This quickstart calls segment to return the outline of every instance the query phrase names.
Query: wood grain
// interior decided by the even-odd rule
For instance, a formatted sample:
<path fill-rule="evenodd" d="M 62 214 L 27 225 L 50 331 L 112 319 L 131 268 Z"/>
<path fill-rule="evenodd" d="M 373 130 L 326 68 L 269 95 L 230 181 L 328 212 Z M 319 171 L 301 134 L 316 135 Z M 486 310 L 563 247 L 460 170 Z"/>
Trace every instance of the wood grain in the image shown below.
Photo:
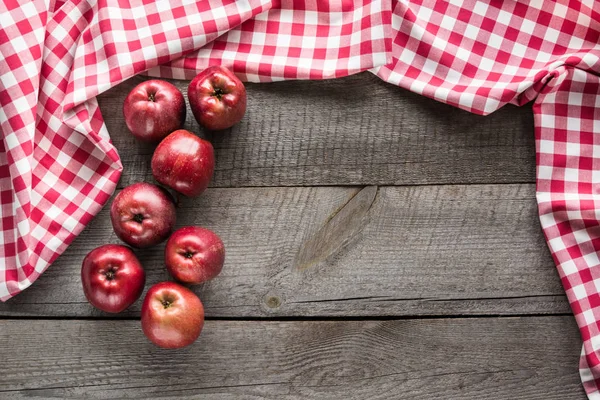
<path fill-rule="evenodd" d="M 245 119 L 230 131 L 210 134 L 202 132 L 189 110 L 185 128 L 210 138 L 215 148 L 217 163 L 213 183 L 215 187 L 338 185 L 411 185 L 453 183 L 511 183 L 534 182 L 535 162 L 532 112 L 529 107 L 507 107 L 487 117 L 477 116 L 417 95 L 384 82 L 368 73 L 327 81 L 281 82 L 269 84 L 248 84 L 248 110 Z M 121 156 L 125 167 L 120 187 L 139 181 L 152 179 L 149 165 L 153 146 L 137 142 L 127 130 L 122 114 L 122 103 L 128 92 L 144 78 L 135 77 L 99 96 L 99 102 L 111 136 Z M 187 96 L 187 81 L 171 81 L 177 85 Z"/>
<path fill-rule="evenodd" d="M 571 312 L 539 227 L 533 185 L 508 185 L 468 185 L 401 187 L 322 187 L 210 189 L 201 198 L 184 200 L 178 211 L 178 225 L 198 224 L 212 229 L 223 238 L 226 248 L 226 263 L 221 275 L 212 281 L 194 288 L 205 303 L 207 315 L 214 317 L 285 317 L 462 315 L 509 315 Z M 117 241 L 111 229 L 108 213 L 105 209 L 49 270 L 29 289 L 0 307 L 0 316 L 106 317 L 87 303 L 82 292 L 79 271 L 83 256 L 96 246 Z M 148 285 L 169 279 L 163 260 L 163 246 L 138 252 L 147 271 Z M 141 302 L 137 301 L 123 316 L 138 316 Z"/>
<path fill-rule="evenodd" d="M 212 187 L 201 198 L 183 200 L 178 211 L 178 226 L 195 224 L 211 228 L 223 238 L 227 251 L 225 270 L 216 280 L 193 288 L 204 301 L 207 316 L 227 318 L 207 321 L 200 341 L 187 349 L 167 351 L 154 347 L 143 336 L 138 320 L 141 300 L 115 318 L 92 308 L 84 298 L 78 273 L 85 253 L 104 243 L 116 243 L 106 208 L 34 286 L 0 307 L 0 353 L 3 369 L 0 379 L 0 399 L 136 398 L 243 399 L 399 399 L 556 400 L 585 399 L 577 369 L 581 340 L 571 315 L 536 316 L 571 313 L 539 226 L 534 194 L 534 160 L 533 119 L 529 108 L 506 108 L 486 117 L 475 116 L 386 84 L 368 73 L 336 80 L 248 85 L 249 107 L 243 122 L 222 134 L 201 131 L 189 112 L 185 128 L 211 139 L 218 159 Z M 138 181 L 152 181 L 149 167 L 153 146 L 137 142 L 127 131 L 120 108 L 127 93 L 144 78 L 136 77 L 99 96 L 99 103 L 125 168 L 119 188 Z M 169 279 L 163 264 L 163 245 L 138 253 L 147 271 L 148 285 Z M 505 316 L 534 314 L 528 317 L 410 318 L 427 316 Z M 186 96 L 186 82 L 173 81 Z M 352 321 L 320 319 L 357 317 Z"/>
<path fill-rule="evenodd" d="M 405 399 L 550 400 L 585 399 L 579 379 L 577 364 L 581 343 L 572 317 L 550 317 L 375 321 L 298 321 L 278 322 L 256 321 L 207 321 L 200 340 L 190 347 L 174 351 L 158 349 L 146 340 L 137 321 L 4 320 L 0 332 L 3 372 L 0 376 L 0 396 L 4 399 L 31 398 L 57 399 L 78 398 L 101 399 L 124 398 L 269 399 Z"/>

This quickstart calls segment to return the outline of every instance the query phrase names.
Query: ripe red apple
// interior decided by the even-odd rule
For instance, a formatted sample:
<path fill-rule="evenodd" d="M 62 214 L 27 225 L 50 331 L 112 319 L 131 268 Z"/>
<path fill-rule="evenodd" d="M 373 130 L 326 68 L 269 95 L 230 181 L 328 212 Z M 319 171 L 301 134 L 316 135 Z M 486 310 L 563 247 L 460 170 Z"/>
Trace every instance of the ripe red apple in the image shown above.
<path fill-rule="evenodd" d="M 162 189 L 155 185 L 147 183 L 136 183 L 125 188 L 115 197 L 111 205 L 110 214 L 113 227 L 116 234 L 122 241 L 134 247 L 143 248 L 155 245 L 167 239 L 176 223 L 176 212 L 172 198 Z"/>
<path fill-rule="evenodd" d="M 175 130 L 179 129 L 184 124 L 186 113 L 186 107 L 184 97 L 177 87 L 166 81 L 154 79 L 142 82 L 129 93 L 124 102 L 123 109 L 126 125 L 135 137 L 141 140 L 151 142 L 158 142 Z"/>
<path fill-rule="evenodd" d="M 199 124 L 210 130 L 222 130 L 230 127 L 239 122 L 245 114 L 247 101 L 246 90 L 243 83 L 228 69 L 222 66 L 211 66 L 200 73 L 192 80 L 188 88 L 188 97 L 193 114 Z"/>
<path fill-rule="evenodd" d="M 168 270 L 173 277 L 182 282 L 197 284 L 215 278 L 221 271 L 224 263 L 225 255 L 224 245 L 220 238 L 212 231 L 200 227 L 188 226 L 180 229 L 174 232 L 167 242 L 165 249 L 165 263 Z"/>
<path fill-rule="evenodd" d="M 98 247 L 91 251 L 84 259 L 82 264 L 81 275 L 84 293 L 89 302 L 95 307 L 106 312 L 115 313 L 123 311 L 137 300 L 142 293 L 145 281 L 145 272 L 132 250 L 126 246 L 111 244 Z"/>
<path fill-rule="evenodd" d="M 192 344 L 199 336 L 204 324 L 204 309 L 200 300 L 190 289 L 173 282 L 162 282 L 151 287 L 146 295 L 142 306 L 141 315 L 142 330 L 148 339 L 159 347 L 168 348 L 180 348 Z"/>
<path fill-rule="evenodd" d="M 206 189 L 212 177 L 215 163 L 213 147 L 211 143 L 198 137 L 187 130 L 177 130 L 165 138 L 156 148 L 152 158 L 151 165 L 153 176 L 160 183 L 171 188 L 180 193 L 187 196 L 198 196 Z"/>

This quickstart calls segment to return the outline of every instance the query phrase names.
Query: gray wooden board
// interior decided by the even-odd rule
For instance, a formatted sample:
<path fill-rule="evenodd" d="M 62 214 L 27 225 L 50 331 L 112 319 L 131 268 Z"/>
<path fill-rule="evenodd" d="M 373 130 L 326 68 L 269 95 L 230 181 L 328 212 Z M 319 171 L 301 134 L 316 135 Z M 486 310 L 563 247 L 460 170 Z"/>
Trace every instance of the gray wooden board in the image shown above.
<path fill-rule="evenodd" d="M 569 308 L 539 226 L 535 202 L 533 117 L 529 108 L 507 107 L 487 117 L 476 116 L 399 89 L 367 73 L 336 80 L 248 85 L 249 110 L 241 124 L 223 133 L 202 132 L 189 111 L 185 128 L 210 139 L 216 148 L 217 165 L 212 187 L 200 198 L 183 200 L 178 211 L 178 226 L 196 224 L 214 229 L 226 243 L 227 259 L 222 275 L 210 282 L 193 288 L 203 300 L 208 317 L 224 317 L 232 320 L 208 320 L 200 341 L 185 350 L 167 351 L 154 347 L 143 337 L 138 319 L 141 300 L 117 317 L 91 308 L 82 294 L 79 272 L 82 259 L 95 246 L 116 242 L 106 208 L 32 287 L 0 307 L 0 357 L 4 367 L 0 379 L 0 398 L 63 398 L 342 399 L 538 399 L 542 400 L 585 399 L 577 371 L 581 341 L 573 318 Z M 126 167 L 119 188 L 137 181 L 152 181 L 149 167 L 153 146 L 137 142 L 127 131 L 120 108 L 127 93 L 144 78 L 135 77 L 98 97 L 110 133 Z M 148 285 L 170 278 L 163 267 L 163 245 L 138 253 L 147 271 Z M 530 315 L 525 317 L 424 318 L 463 316 Z M 341 320 L 352 317 L 381 318 L 377 320 Z M 174 83 L 186 94 L 186 81 Z"/>
<path fill-rule="evenodd" d="M 248 84 L 248 111 L 242 122 L 229 131 L 207 135 L 215 147 L 217 161 L 213 187 L 265 186 L 354 185 L 394 185 L 455 183 L 514 183 L 533 182 L 535 169 L 533 119 L 530 107 L 517 108 L 509 106 L 487 117 L 477 116 L 417 95 L 384 82 L 368 72 L 355 76 L 327 81 L 281 82 L 266 84 Z M 121 186 L 152 178 L 149 167 L 153 146 L 137 142 L 127 130 L 122 113 L 123 100 L 129 91 L 145 78 L 135 77 L 99 96 L 99 101 L 108 129 L 125 165 Z M 185 128 L 204 136 L 189 109 Z M 177 85 L 187 97 L 187 81 L 171 81 Z"/>
<path fill-rule="evenodd" d="M 578 376 L 577 364 L 581 343 L 572 317 L 548 316 L 542 317 L 397 320 L 389 321 L 208 321 L 198 342 L 188 348 L 177 350 L 161 350 L 150 344 L 142 334 L 139 321 L 32 320 L 0 320 L 1 357 L 3 369 L 0 379 L 0 397 L 4 399 L 29 398 L 124 398 L 271 399 L 403 399 L 552 400 L 585 399 Z"/>
<path fill-rule="evenodd" d="M 504 184 L 500 185 L 462 185 L 399 187 L 294 187 L 209 189 L 201 198 L 183 200 L 178 211 L 178 226 L 197 224 L 211 228 L 223 238 L 226 246 L 226 264 L 221 275 L 208 283 L 194 287 L 206 305 L 207 315 L 214 317 L 280 317 L 473 315 L 570 313 L 569 307 L 539 226 L 533 184 Z M 100 244 L 118 241 L 112 231 L 106 208 L 32 287 L 0 307 L 0 316 L 107 317 L 87 304 L 82 291 L 79 274 L 81 262 L 86 253 Z M 163 246 L 138 252 L 147 271 L 148 285 L 169 279 L 163 263 Z M 139 300 L 123 316 L 138 316 L 141 304 Z"/>

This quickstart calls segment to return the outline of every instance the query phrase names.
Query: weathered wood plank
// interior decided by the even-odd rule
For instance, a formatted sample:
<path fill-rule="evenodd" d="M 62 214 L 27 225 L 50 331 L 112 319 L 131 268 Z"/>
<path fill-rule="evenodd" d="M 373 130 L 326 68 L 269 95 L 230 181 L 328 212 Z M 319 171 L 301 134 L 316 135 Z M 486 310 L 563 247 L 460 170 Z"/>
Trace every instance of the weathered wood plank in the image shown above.
<path fill-rule="evenodd" d="M 189 348 L 173 351 L 160 350 L 149 343 L 142 334 L 138 321 L 4 320 L 0 332 L 3 372 L 0 376 L 0 395 L 3 399 L 24 398 L 138 398 L 259 399 L 403 399 L 552 400 L 585 399 L 578 376 L 577 364 L 581 343 L 572 317 L 549 317 L 374 321 L 299 321 L 279 322 L 257 321 L 208 321 L 199 341 Z"/>
<path fill-rule="evenodd" d="M 241 317 L 443 315 L 470 314 L 510 315 L 571 312 L 539 227 L 533 184 L 518 185 L 469 185 L 402 187 L 324 187 L 209 189 L 201 198 L 184 200 L 178 212 L 178 225 L 199 224 L 215 230 L 224 240 L 226 247 L 226 264 L 221 275 L 212 281 L 194 288 L 204 301 L 208 316 Z M 117 242 L 110 225 L 108 210 L 104 210 L 56 263 L 29 289 L 0 307 L 0 315 L 51 316 L 106 316 L 88 305 L 81 289 L 79 273 L 81 261 L 89 250 L 104 243 Z M 163 263 L 163 245 L 139 253 L 148 274 L 148 285 L 169 279 Z M 138 316 L 141 305 L 139 301 L 122 315 Z"/>
<path fill-rule="evenodd" d="M 281 82 L 270 84 L 248 84 L 248 112 L 244 120 L 229 132 L 213 134 L 210 138 L 215 147 L 217 162 L 213 183 L 214 187 L 341 185 L 406 185 L 410 184 L 534 182 L 534 159 L 533 119 L 530 108 L 507 107 L 488 117 L 476 116 L 385 83 L 368 73 L 356 76 L 327 81 L 295 82 Z M 153 146 L 139 143 L 128 132 L 122 116 L 122 103 L 127 93 L 144 78 L 136 77 L 102 94 L 98 99 L 110 133 L 126 168 L 120 185 L 152 179 L 149 166 Z M 200 129 L 188 109 L 186 128 L 199 133 Z M 187 96 L 187 81 L 173 81 L 183 92 Z"/>

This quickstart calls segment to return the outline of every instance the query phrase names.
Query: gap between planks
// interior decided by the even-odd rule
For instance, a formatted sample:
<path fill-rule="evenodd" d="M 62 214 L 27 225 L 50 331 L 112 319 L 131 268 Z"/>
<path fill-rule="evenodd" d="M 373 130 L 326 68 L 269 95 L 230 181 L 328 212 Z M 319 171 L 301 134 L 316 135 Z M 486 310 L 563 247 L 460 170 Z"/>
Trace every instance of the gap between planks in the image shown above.
<path fill-rule="evenodd" d="M 299 316 L 257 317 L 205 317 L 205 321 L 247 321 L 270 322 L 308 322 L 347 321 L 407 321 L 412 320 L 471 319 L 498 319 L 555 317 L 573 316 L 573 313 L 564 313 L 532 314 L 512 314 L 508 315 L 498 314 L 479 314 L 457 315 L 429 315 L 413 316 L 391 315 L 361 316 Z M 132 315 L 102 317 L 94 316 L 77 316 L 71 317 L 49 316 L 0 316 L 0 320 L 10 322 L 11 320 L 54 321 L 139 321 L 140 317 L 130 316 Z"/>

